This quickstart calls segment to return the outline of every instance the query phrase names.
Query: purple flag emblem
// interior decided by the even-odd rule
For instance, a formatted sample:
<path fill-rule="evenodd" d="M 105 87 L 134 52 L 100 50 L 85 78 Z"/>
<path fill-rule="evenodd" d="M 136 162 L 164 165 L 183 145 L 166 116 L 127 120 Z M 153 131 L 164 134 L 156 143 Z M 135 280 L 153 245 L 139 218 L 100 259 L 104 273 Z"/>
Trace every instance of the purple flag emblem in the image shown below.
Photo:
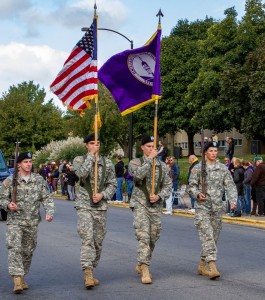
<path fill-rule="evenodd" d="M 159 24 L 158 29 L 144 46 L 136 49 L 124 51 L 113 56 L 102 66 L 98 72 L 98 79 L 108 88 L 117 104 L 122 115 L 125 115 L 139 109 L 161 97 L 160 59 L 160 48 L 161 28 Z"/>

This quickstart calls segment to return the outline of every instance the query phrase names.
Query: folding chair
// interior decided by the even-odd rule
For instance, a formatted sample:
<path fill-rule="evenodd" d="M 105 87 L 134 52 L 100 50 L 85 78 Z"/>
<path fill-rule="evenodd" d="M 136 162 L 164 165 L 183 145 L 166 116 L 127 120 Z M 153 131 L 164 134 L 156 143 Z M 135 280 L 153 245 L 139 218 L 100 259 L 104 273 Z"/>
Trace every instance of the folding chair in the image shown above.
<path fill-rule="evenodd" d="M 182 185 L 181 185 L 180 189 L 176 190 L 178 191 L 173 192 L 173 200 L 176 196 L 178 199 L 178 207 L 180 208 L 184 208 L 182 209 L 188 208 L 188 207 L 185 202 L 184 198 L 186 190 L 186 185 L 184 184 Z"/>

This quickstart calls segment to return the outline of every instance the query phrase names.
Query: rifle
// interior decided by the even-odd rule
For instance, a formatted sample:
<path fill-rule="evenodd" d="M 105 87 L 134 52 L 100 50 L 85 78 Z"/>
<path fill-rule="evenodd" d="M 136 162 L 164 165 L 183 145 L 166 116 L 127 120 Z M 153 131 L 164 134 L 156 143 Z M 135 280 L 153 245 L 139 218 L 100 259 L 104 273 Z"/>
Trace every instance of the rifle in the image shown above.
<path fill-rule="evenodd" d="M 206 195 L 206 176 L 207 174 L 206 169 L 206 165 L 204 149 L 204 131 L 202 127 L 201 132 L 201 151 L 202 155 L 201 164 L 201 173 L 202 181 L 201 179 L 202 189 L 202 193 L 205 197 Z"/>
<path fill-rule="evenodd" d="M 15 151 L 14 167 L 13 182 L 13 187 L 11 199 L 11 202 L 16 203 L 17 191 L 17 179 L 18 173 L 17 160 L 19 153 L 19 143 L 21 143 L 17 140 L 15 144 L 16 144 Z"/>

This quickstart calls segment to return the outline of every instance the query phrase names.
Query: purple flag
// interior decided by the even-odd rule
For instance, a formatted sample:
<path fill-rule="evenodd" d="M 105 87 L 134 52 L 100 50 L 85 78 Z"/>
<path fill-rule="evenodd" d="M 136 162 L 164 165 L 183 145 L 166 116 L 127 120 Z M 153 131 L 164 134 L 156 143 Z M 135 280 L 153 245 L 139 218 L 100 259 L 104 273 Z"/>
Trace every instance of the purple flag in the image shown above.
<path fill-rule="evenodd" d="M 160 46 L 161 28 L 159 24 L 158 29 L 144 46 L 136 49 L 124 51 L 113 56 L 102 66 L 98 72 L 98 79 L 108 88 L 116 102 L 122 115 L 125 115 L 139 109 L 161 97 L 160 61 Z"/>

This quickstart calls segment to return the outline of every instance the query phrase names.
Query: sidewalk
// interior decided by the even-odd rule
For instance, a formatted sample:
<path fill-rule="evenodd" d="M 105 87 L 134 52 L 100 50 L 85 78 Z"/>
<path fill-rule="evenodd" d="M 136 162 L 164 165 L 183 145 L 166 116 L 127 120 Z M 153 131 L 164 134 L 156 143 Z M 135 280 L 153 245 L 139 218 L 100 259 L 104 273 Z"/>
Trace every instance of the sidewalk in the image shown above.
<path fill-rule="evenodd" d="M 256 227 L 265 228 L 265 217 L 248 216 L 234 217 L 226 216 L 224 213 L 223 220 L 226 223 L 228 223 Z M 178 215 L 192 218 L 194 217 L 194 212 L 189 211 L 190 204 L 190 200 L 188 196 L 185 196 L 184 199 L 185 205 L 186 203 L 187 208 L 181 208 L 173 206 L 172 216 Z M 126 199 L 125 197 L 125 201 L 121 202 L 115 201 L 110 201 L 108 206 L 129 208 L 129 205 L 126 201 L 125 203 Z M 58 199 L 67 200 L 67 196 L 57 195 L 53 195 L 53 198 Z"/>
<path fill-rule="evenodd" d="M 223 221 L 227 223 L 239 224 L 243 225 L 254 226 L 265 227 L 265 217 L 251 216 L 242 215 L 241 217 L 231 217 L 226 215 L 224 211 Z M 189 208 L 182 208 L 174 207 L 173 205 L 173 210 L 174 214 L 183 215 L 189 215 L 191 214 L 193 218 L 194 213 L 190 212 L 189 210 L 191 206 L 190 201 L 190 199 L 188 195 L 185 195 L 183 201 L 184 199 L 185 205 Z"/>

